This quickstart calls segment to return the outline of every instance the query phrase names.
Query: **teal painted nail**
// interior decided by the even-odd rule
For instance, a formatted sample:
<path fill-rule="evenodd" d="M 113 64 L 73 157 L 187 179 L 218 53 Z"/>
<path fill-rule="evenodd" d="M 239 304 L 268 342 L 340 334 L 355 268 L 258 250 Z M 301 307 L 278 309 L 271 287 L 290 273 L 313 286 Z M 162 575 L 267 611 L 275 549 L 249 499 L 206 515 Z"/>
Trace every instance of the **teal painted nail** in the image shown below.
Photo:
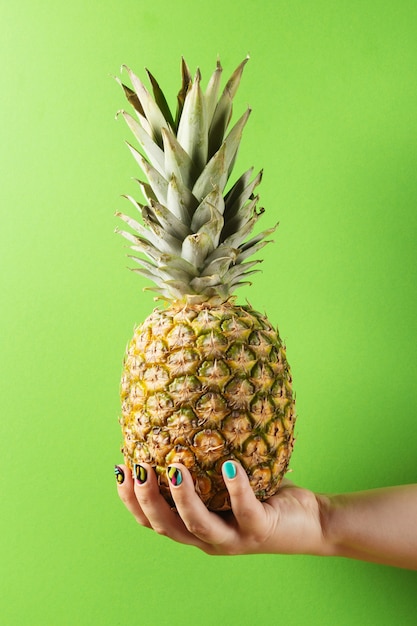
<path fill-rule="evenodd" d="M 231 461 L 226 461 L 223 465 L 223 467 L 226 478 L 231 479 L 235 478 L 237 473 L 236 467 L 234 463 Z"/>

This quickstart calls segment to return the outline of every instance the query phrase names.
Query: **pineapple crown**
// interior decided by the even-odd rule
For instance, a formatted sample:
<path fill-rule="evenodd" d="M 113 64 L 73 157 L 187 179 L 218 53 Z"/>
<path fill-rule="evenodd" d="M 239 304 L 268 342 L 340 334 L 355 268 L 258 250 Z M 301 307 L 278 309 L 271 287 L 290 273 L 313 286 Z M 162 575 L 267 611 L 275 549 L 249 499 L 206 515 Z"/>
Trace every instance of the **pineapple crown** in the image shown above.
<path fill-rule="evenodd" d="M 136 119 L 124 110 L 119 111 L 133 133 L 144 155 L 128 143 L 128 147 L 146 177 L 146 182 L 137 180 L 147 204 L 143 205 L 129 195 L 125 196 L 141 215 L 143 224 L 121 212 L 115 214 L 131 227 L 132 233 L 117 229 L 131 244 L 132 250 L 145 256 L 128 255 L 141 267 L 132 270 L 154 281 L 155 287 L 149 288 L 168 301 L 183 300 L 197 302 L 228 299 L 236 288 L 249 282 L 244 278 L 257 271 L 252 269 L 260 260 L 245 261 L 269 242 L 265 238 L 274 231 L 276 226 L 247 239 L 264 209 L 256 207 L 260 196 L 254 194 L 254 190 L 261 180 L 262 171 L 253 177 L 253 167 L 242 174 L 225 194 L 225 190 L 235 162 L 244 127 L 250 114 L 249 108 L 228 131 L 232 115 L 233 100 L 239 85 L 248 56 L 235 70 L 219 97 L 222 69 L 219 60 L 204 93 L 201 87 L 201 75 L 198 69 L 193 80 L 184 58 L 181 65 L 182 84 L 177 97 L 177 111 L 174 119 L 162 90 L 153 75 L 147 71 L 153 93 L 153 97 L 138 77 L 125 65 L 133 90 L 118 80 L 135 112 Z"/>

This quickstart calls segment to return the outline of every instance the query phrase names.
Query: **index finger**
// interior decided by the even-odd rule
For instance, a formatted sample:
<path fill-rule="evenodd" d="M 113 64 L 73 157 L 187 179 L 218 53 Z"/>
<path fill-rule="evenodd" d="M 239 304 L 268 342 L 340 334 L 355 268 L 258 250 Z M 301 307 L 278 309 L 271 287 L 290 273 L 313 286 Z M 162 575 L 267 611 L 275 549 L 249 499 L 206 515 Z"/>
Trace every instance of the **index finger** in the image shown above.
<path fill-rule="evenodd" d="M 217 514 L 208 510 L 206 506 L 196 492 L 193 481 L 189 472 L 186 467 L 178 463 L 174 463 L 168 469 L 168 475 L 170 482 L 171 493 L 177 510 L 186 527 L 190 533 L 205 543 L 208 549 L 205 551 L 217 552 L 217 548 L 229 544 L 233 544 L 236 540 L 236 529 L 234 524 L 230 524 L 223 518 Z M 208 550 L 211 546 L 213 550 Z"/>

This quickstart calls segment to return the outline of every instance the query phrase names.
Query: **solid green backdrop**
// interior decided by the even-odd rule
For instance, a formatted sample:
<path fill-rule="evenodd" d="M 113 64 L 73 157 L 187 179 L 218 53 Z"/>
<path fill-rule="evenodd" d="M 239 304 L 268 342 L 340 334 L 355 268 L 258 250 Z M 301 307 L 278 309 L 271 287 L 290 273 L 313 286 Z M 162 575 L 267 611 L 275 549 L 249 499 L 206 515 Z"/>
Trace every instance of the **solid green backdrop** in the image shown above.
<path fill-rule="evenodd" d="M 126 270 L 125 243 L 113 234 L 116 211 L 129 209 L 120 195 L 136 190 L 131 178 L 140 174 L 123 141 L 131 136 L 122 121 L 114 121 L 116 110 L 127 105 L 114 79 L 124 62 L 142 76 L 148 66 L 175 102 L 181 54 L 207 80 L 219 56 L 228 75 L 249 52 L 250 57 L 236 101 L 236 114 L 252 107 L 236 169 L 265 168 L 260 201 L 266 209 L 261 228 L 280 222 L 273 245 L 266 246 L 261 274 L 238 294 L 277 323 L 286 342 L 297 394 L 297 439 L 291 467 L 294 482 L 318 491 L 341 492 L 416 481 L 417 413 L 416 357 L 417 217 L 417 5 L 414 0 L 387 1 L 271 0 L 258 4 L 247 0 L 196 2 L 105 0 L 100 3 L 25 0 L 1 3 L 1 213 L 1 396 L 0 449 L 2 462 L 0 622 L 6 626 L 226 625 L 415 625 L 416 573 L 348 560 L 269 556 L 212 558 L 137 526 L 116 496 L 112 465 L 121 461 L 118 387 L 124 349 L 133 329 L 155 306 L 144 280 Z"/>

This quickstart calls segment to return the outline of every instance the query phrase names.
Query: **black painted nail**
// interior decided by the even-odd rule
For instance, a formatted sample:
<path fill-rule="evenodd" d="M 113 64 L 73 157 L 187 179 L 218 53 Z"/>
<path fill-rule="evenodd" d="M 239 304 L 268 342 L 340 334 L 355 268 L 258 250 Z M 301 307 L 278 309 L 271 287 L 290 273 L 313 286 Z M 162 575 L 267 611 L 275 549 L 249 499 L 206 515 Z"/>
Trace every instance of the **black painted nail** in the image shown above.
<path fill-rule="evenodd" d="M 123 484 L 125 477 L 124 473 L 121 467 L 117 465 L 114 466 L 115 477 L 116 475 L 116 480 L 119 485 Z"/>
<path fill-rule="evenodd" d="M 139 464 L 135 464 L 134 469 L 134 474 L 137 482 L 142 485 L 146 482 L 147 478 L 147 473 L 146 468 Z"/>

